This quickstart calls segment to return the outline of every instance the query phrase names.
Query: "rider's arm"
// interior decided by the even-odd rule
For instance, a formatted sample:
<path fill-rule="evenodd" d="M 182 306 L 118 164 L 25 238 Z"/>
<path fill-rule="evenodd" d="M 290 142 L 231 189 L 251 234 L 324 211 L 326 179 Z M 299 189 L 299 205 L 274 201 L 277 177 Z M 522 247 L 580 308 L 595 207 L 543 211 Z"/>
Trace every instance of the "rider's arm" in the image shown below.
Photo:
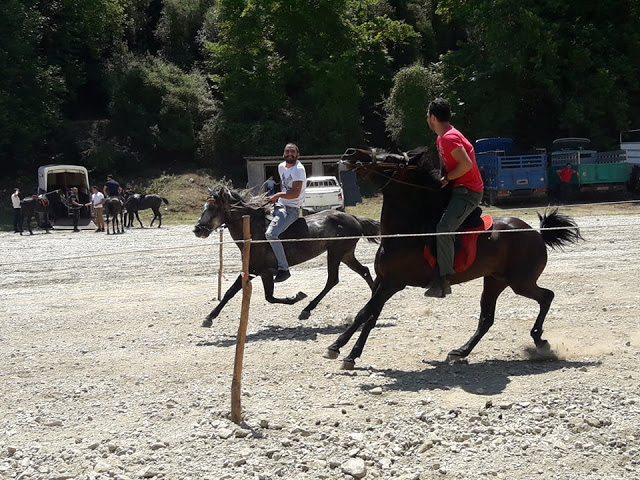
<path fill-rule="evenodd" d="M 281 198 L 288 199 L 295 199 L 299 197 L 301 193 L 302 189 L 303 183 L 302 181 L 293 181 L 292 184 L 292 188 L 287 192 L 279 192 L 273 195 L 268 200 L 273 203 L 277 202 L 277 200 Z"/>
<path fill-rule="evenodd" d="M 445 180 L 451 181 L 462 176 L 470 170 L 473 166 L 473 164 L 465 149 L 460 146 L 451 151 L 451 156 L 453 157 L 457 164 L 455 168 L 446 174 Z"/>

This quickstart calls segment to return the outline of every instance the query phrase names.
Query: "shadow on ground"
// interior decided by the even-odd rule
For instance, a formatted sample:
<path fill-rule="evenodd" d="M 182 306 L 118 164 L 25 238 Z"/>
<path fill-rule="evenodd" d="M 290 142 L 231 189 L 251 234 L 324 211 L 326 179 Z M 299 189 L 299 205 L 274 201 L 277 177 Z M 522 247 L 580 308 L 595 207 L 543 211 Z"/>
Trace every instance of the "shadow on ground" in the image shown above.
<path fill-rule="evenodd" d="M 317 340 L 319 335 L 339 335 L 347 329 L 347 325 L 342 324 L 313 327 L 300 326 L 292 327 L 284 327 L 272 325 L 266 327 L 261 331 L 247 335 L 246 342 L 286 340 L 302 341 Z M 223 338 L 208 341 L 202 341 L 195 344 L 198 346 L 230 347 L 236 345 L 236 335 L 224 335 Z M 396 323 L 380 323 L 376 325 L 376 329 L 396 326 Z"/>
<path fill-rule="evenodd" d="M 488 396 L 502 393 L 513 377 L 538 375 L 565 369 L 569 375 L 581 375 L 581 369 L 600 366 L 602 362 L 556 360 L 536 361 L 525 359 L 511 359 L 509 360 L 490 360 L 479 363 L 451 365 L 445 362 L 424 362 L 432 367 L 419 371 L 407 371 L 392 369 L 367 368 L 362 371 L 368 371 L 380 378 L 386 378 L 392 381 L 382 387 L 387 390 L 418 392 L 424 390 L 446 390 L 454 388 L 460 388 L 469 393 Z M 361 390 L 367 391 L 380 385 L 379 381 L 374 384 L 361 384 Z"/>

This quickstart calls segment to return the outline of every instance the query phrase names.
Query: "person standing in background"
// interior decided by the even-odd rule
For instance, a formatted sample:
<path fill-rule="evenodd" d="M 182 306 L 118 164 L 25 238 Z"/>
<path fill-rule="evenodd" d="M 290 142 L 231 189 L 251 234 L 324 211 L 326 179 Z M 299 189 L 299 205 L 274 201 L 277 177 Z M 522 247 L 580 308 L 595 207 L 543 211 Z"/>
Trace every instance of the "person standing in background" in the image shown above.
<path fill-rule="evenodd" d="M 19 188 L 15 188 L 14 192 L 11 196 L 11 198 L 14 214 L 14 233 L 20 233 L 22 226 L 22 220 L 21 201 L 19 195 L 20 191 Z"/>
<path fill-rule="evenodd" d="M 558 175 L 560 180 L 560 200 L 562 204 L 570 204 L 572 189 L 571 180 L 574 174 L 578 175 L 578 172 L 572 168 L 572 164 L 567 162 L 565 168 L 557 170 Z"/>
<path fill-rule="evenodd" d="M 105 197 L 118 197 L 121 191 L 121 188 L 119 183 L 113 179 L 113 176 L 109 174 L 106 181 L 104 186 L 103 191 Z"/>
<path fill-rule="evenodd" d="M 103 214 L 105 198 L 103 194 L 98 189 L 95 185 L 91 187 L 92 193 L 92 202 L 86 204 L 86 206 L 92 205 L 95 218 L 95 222 L 97 227 L 95 232 L 104 232 L 105 223 Z"/>

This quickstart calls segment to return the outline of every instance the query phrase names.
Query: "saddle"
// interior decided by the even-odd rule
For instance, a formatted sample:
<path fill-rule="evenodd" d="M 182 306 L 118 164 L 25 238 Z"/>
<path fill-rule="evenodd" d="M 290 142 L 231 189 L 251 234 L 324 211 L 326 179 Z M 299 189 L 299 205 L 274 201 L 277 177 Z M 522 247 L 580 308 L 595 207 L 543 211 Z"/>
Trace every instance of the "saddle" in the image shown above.
<path fill-rule="evenodd" d="M 43 207 L 41 208 L 46 208 L 48 207 L 50 202 L 49 201 L 46 196 L 42 195 L 32 195 L 33 200 L 38 203 Z"/>
<path fill-rule="evenodd" d="M 455 235 L 454 247 L 455 251 L 453 267 L 455 272 L 460 272 L 465 270 L 474 262 L 476 255 L 477 239 L 480 234 L 492 228 L 493 222 L 491 215 L 486 214 L 482 216 L 482 209 L 478 206 L 465 220 L 462 225 L 458 228 L 457 232 L 468 232 L 473 231 L 478 233 L 473 234 Z M 428 239 L 424 248 L 424 257 L 431 267 L 435 268 L 437 261 L 431 250 L 435 251 L 435 237 L 427 237 Z"/>

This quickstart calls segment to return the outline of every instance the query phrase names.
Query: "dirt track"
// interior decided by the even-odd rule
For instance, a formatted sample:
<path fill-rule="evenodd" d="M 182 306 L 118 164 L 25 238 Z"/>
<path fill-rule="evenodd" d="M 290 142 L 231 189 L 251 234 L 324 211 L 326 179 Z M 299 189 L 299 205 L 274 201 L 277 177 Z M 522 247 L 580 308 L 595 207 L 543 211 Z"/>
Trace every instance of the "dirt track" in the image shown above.
<path fill-rule="evenodd" d="M 409 479 L 527 478 L 604 479 L 640 478 L 640 394 L 638 390 L 640 341 L 638 272 L 640 211 L 635 206 L 622 215 L 575 216 L 587 241 L 562 252 L 551 251 L 549 263 L 539 282 L 557 293 L 545 325 L 545 335 L 560 359 L 536 362 L 527 355 L 537 304 L 506 291 L 499 300 L 495 325 L 463 365 L 443 365 L 447 351 L 464 343 L 475 329 L 482 280 L 454 287 L 453 295 L 445 300 L 426 300 L 419 289 L 407 289 L 389 300 L 354 372 L 341 371 L 339 362 L 322 359 L 322 353 L 369 297 L 365 282 L 347 268 L 341 268 L 341 281 L 306 321 L 296 320 L 305 303 L 285 307 L 265 303 L 261 284 L 254 282 L 243 382 L 245 423 L 240 429 L 227 419 L 241 295 L 231 301 L 211 330 L 199 325 L 215 304 L 218 249 L 215 235 L 204 241 L 194 237 L 188 225 L 129 231 L 124 235 L 60 232 L 23 237 L 3 232 L 0 344 L 3 386 L 0 396 L 0 478 L 43 479 L 161 478 L 166 479 L 276 479 L 394 478 Z M 293 270 L 292 279 L 276 288 L 278 295 L 292 295 L 301 289 L 312 297 L 325 281 L 324 257 Z M 225 246 L 225 291 L 240 270 L 240 255 L 234 244 Z M 376 245 L 359 242 L 357 256 L 371 268 Z M 537 226 L 534 210 L 519 215 Z"/>

